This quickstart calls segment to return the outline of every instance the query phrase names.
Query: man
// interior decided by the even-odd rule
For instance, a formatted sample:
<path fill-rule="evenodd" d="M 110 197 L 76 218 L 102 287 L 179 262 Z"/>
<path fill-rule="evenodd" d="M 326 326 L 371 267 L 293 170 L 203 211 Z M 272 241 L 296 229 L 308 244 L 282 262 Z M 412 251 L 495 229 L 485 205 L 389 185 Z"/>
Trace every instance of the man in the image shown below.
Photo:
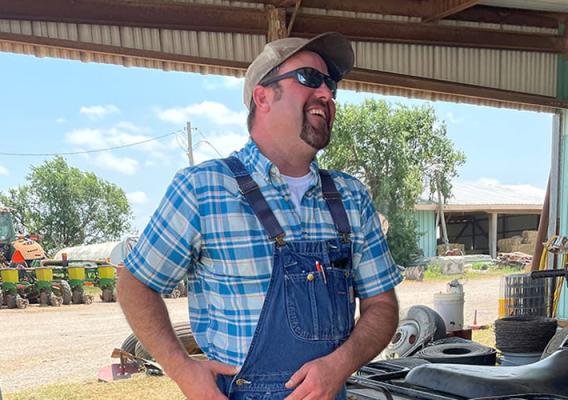
<path fill-rule="evenodd" d="M 226 160 L 212 160 L 178 173 L 134 250 L 126 260 L 126 268 L 119 282 L 119 298 L 127 319 L 138 337 L 190 400 L 250 399 L 329 400 L 346 398 L 344 383 L 351 374 L 378 354 L 388 343 L 397 325 L 398 309 L 394 288 L 402 279 L 394 264 L 381 229 L 378 215 L 364 186 L 357 180 L 345 174 L 320 170 L 315 161 L 315 154 L 328 144 L 335 113 L 336 84 L 352 69 L 354 56 L 350 43 L 339 33 L 327 33 L 312 39 L 287 38 L 269 43 L 248 69 L 245 80 L 244 101 L 249 111 L 250 140 L 244 148 Z M 209 361 L 194 361 L 187 356 L 173 333 L 166 308 L 159 294 L 171 291 L 187 272 L 189 276 L 188 293 L 191 325 L 198 344 L 209 357 Z M 360 319 L 354 328 L 355 295 L 360 298 Z"/>

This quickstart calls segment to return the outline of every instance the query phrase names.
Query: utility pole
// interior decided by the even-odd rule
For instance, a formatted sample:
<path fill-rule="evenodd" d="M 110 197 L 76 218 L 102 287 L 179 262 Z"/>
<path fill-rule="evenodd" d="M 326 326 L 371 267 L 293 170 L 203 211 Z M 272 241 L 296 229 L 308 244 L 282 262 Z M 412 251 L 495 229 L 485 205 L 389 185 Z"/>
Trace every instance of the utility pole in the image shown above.
<path fill-rule="evenodd" d="M 192 122 L 188 121 L 186 126 L 187 132 L 187 154 L 189 163 L 189 167 L 194 165 L 193 153 L 192 148 L 192 140 L 191 123 Z"/>

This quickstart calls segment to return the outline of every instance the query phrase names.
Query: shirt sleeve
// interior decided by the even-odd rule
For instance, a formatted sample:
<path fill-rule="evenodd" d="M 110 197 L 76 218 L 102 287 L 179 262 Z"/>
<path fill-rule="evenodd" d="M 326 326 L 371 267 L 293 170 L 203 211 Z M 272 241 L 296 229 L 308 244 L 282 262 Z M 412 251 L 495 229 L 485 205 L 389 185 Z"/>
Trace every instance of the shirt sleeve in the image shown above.
<path fill-rule="evenodd" d="M 201 240 L 199 212 L 190 173 L 187 169 L 176 174 L 159 205 L 134 248 L 125 260 L 125 267 L 141 282 L 159 293 L 170 293 L 183 278 L 199 255 Z"/>
<path fill-rule="evenodd" d="M 366 189 L 361 183 L 361 226 L 363 241 L 361 248 L 361 253 L 359 262 L 354 267 L 354 271 L 355 287 L 359 298 L 368 298 L 390 290 L 402 281 L 403 277 L 391 254 L 385 237 L 382 230 L 379 216 Z"/>

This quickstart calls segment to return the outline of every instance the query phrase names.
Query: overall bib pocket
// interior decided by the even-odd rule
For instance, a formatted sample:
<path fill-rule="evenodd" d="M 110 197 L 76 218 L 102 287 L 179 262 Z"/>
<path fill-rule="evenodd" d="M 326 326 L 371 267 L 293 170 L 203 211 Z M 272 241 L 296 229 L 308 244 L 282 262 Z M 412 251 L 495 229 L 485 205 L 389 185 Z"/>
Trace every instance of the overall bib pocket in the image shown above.
<path fill-rule="evenodd" d="M 353 291 L 353 280 L 351 270 L 333 268 L 321 263 L 322 272 L 314 268 L 298 271 L 298 267 L 288 268 L 297 271 L 285 273 L 284 278 L 287 316 L 290 327 L 295 336 L 305 340 L 325 340 L 340 341 L 346 339 L 353 327 L 354 306 Z M 308 265 L 316 265 L 314 261 Z"/>

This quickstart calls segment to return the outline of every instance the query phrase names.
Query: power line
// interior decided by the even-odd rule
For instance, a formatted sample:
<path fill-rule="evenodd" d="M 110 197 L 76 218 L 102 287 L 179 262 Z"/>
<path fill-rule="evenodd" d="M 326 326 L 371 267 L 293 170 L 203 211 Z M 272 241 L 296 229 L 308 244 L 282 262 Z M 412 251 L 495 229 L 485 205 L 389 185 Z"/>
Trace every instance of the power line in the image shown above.
<path fill-rule="evenodd" d="M 76 155 L 94 153 L 107 151 L 121 149 L 159 140 L 169 136 L 176 135 L 180 132 L 178 131 L 147 139 L 137 142 L 105 148 L 89 150 L 81 151 L 70 152 L 48 153 L 16 153 L 0 152 L 0 156 L 19 156 L 24 157 L 47 156 L 55 156 L 72 155 Z"/>

